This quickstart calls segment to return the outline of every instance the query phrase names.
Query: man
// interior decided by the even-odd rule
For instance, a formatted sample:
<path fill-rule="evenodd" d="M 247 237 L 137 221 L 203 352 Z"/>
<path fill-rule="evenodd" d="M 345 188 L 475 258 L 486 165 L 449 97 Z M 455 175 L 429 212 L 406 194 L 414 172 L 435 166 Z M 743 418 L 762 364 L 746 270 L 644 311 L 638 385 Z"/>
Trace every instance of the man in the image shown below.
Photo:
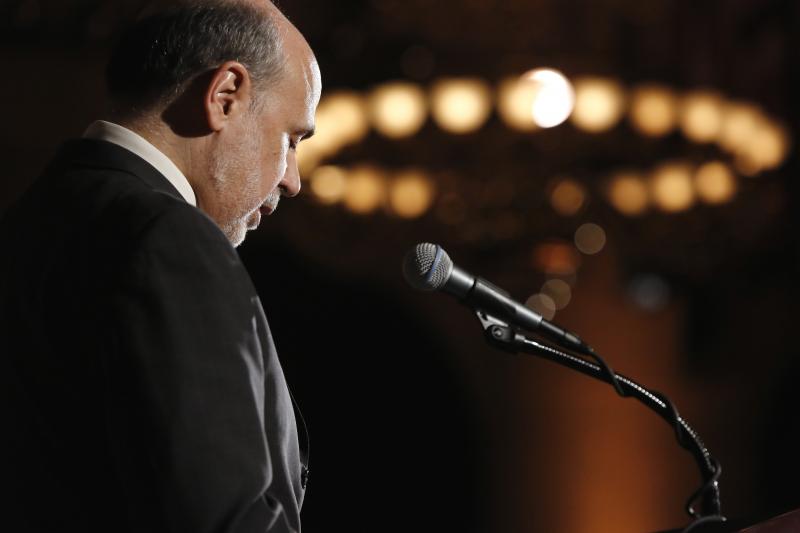
<path fill-rule="evenodd" d="M 5 495 L 0 522 L 6 531 L 159 532 L 299 532 L 306 473 L 292 403 L 258 297 L 234 249 L 265 215 L 272 214 L 282 196 L 295 196 L 300 188 L 294 148 L 314 131 L 314 113 L 320 97 L 320 74 L 312 52 L 299 32 L 267 0 L 219 0 L 200 4 L 185 2 L 139 19 L 115 50 L 107 71 L 113 109 L 110 120 L 93 123 L 82 139 L 66 143 L 41 177 L 0 223 L 0 385 L 4 424 L 2 480 Z"/>

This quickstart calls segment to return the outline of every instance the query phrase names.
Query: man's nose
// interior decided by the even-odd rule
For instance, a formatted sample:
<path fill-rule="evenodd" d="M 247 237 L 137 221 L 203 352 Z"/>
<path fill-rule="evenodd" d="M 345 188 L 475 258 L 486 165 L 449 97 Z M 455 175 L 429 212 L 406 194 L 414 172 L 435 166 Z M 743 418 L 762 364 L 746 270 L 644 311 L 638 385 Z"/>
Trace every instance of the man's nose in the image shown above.
<path fill-rule="evenodd" d="M 293 197 L 300 193 L 301 185 L 300 176 L 296 161 L 292 161 L 288 164 L 286 172 L 280 184 L 280 188 L 282 196 Z"/>

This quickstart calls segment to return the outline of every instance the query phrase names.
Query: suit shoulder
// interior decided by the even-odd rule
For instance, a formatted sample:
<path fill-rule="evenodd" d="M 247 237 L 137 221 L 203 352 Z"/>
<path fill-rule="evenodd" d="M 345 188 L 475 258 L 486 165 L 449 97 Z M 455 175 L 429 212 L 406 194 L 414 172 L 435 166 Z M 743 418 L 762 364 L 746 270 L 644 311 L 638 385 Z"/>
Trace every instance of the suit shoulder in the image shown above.
<path fill-rule="evenodd" d="M 162 198 L 158 199 L 148 199 L 156 204 L 149 206 L 147 221 L 140 234 L 144 241 L 151 241 L 161 239 L 167 239 L 176 245 L 187 242 L 198 243 L 223 247 L 235 253 L 235 251 L 216 223 L 198 208 L 187 203 L 171 198 Z"/>
<path fill-rule="evenodd" d="M 156 277 L 163 284 L 165 292 L 170 287 L 192 283 L 194 291 L 202 290 L 207 296 L 218 290 L 228 295 L 226 305 L 236 305 L 250 313 L 253 298 L 256 292 L 251 280 L 235 249 L 224 234 L 210 218 L 194 206 L 181 202 L 175 202 L 169 201 L 159 201 L 160 209 L 152 211 L 148 221 L 135 236 L 120 243 L 114 256 L 122 260 L 118 268 L 123 276 L 130 275 L 140 283 L 151 284 Z M 165 279 L 173 280 L 166 284 Z"/>
<path fill-rule="evenodd" d="M 55 258 L 59 256 L 125 258 L 145 244 L 154 245 L 159 237 L 177 242 L 202 240 L 231 248 L 227 239 L 214 222 L 203 212 L 180 197 L 155 188 L 135 174 L 121 169 L 74 166 L 43 174 L 5 215 L 0 226 L 0 241 L 20 252 Z"/>
<path fill-rule="evenodd" d="M 213 240 L 227 243 L 227 239 L 215 223 L 199 209 L 177 196 L 152 187 L 137 176 L 123 170 L 111 169 L 91 169 L 84 168 L 70 171 L 59 178 L 69 190 L 60 197 L 71 197 L 74 205 L 79 206 L 84 215 L 83 223 L 102 234 L 109 241 L 131 241 L 162 233 L 178 238 Z"/>

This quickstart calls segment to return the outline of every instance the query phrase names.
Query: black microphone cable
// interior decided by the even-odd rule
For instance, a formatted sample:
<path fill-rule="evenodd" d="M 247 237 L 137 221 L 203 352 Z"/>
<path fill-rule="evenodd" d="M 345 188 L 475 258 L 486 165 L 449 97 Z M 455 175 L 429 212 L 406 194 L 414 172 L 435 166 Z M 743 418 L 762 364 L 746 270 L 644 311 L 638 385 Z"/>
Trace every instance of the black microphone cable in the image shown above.
<path fill-rule="evenodd" d="M 593 359 L 595 363 L 544 343 L 531 340 L 518 334 L 518 342 L 522 342 L 529 350 L 550 360 L 611 384 L 621 397 L 633 397 L 654 411 L 673 426 L 675 437 L 680 446 L 692 454 L 701 472 L 703 483 L 689 498 L 685 505 L 685 510 L 692 520 L 681 532 L 688 533 L 703 524 L 714 522 L 723 522 L 727 519 L 721 515 L 721 504 L 718 480 L 721 474 L 721 465 L 709 452 L 699 435 L 679 413 L 675 405 L 666 395 L 646 388 L 632 380 L 613 371 L 603 358 L 593 350 L 589 353 L 579 353 Z M 702 507 L 701 512 L 696 509 L 698 502 Z"/>

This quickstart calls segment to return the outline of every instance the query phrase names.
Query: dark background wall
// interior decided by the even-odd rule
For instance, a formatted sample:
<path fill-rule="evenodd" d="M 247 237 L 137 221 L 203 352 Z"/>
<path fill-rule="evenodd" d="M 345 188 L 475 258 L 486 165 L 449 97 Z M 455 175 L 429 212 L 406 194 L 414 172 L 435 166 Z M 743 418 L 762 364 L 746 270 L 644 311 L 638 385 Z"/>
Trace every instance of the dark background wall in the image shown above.
<path fill-rule="evenodd" d="M 411 292 L 400 278 L 401 257 L 414 242 L 440 241 L 460 263 L 525 299 L 541 285 L 544 274 L 531 267 L 531 250 L 539 243 L 570 237 L 580 222 L 595 221 L 605 226 L 609 242 L 601 254 L 583 257 L 570 304 L 555 319 L 583 336 L 620 371 L 670 395 L 723 464 L 723 503 L 726 514 L 748 523 L 800 506 L 797 405 L 794 389 L 800 368 L 795 338 L 797 310 L 797 158 L 793 151 L 784 165 L 755 179 L 741 179 L 739 195 L 727 206 L 627 219 L 596 197 L 575 217 L 558 216 L 547 204 L 548 178 L 561 173 L 577 176 L 591 191 L 609 169 L 695 154 L 678 134 L 656 140 L 643 139 L 623 124 L 603 136 L 589 138 L 568 124 L 532 139 L 508 131 L 494 115 L 479 132 L 454 139 L 429 121 L 415 138 L 392 142 L 375 133 L 337 156 L 341 162 L 366 161 L 395 169 L 411 165 L 457 175 L 456 188 L 470 199 L 463 222 L 455 227 L 443 224 L 434 211 L 410 222 L 379 212 L 365 217 L 316 202 L 310 193 L 284 204 L 239 251 L 262 296 L 288 377 L 311 431 L 312 475 L 304 517 L 310 533 L 357 522 L 353 529 L 382 531 L 567 532 L 638 532 L 677 526 L 685 521 L 681 505 L 699 483 L 691 461 L 674 443 L 669 427 L 633 402 L 618 399 L 609 388 L 539 360 L 495 352 L 485 346 L 471 313 L 446 299 Z M 326 90 L 364 90 L 390 79 L 408 79 L 425 86 L 440 76 L 475 75 L 492 83 L 539 65 L 558 67 L 568 75 L 603 74 L 630 84 L 654 80 L 682 90 L 710 86 L 733 98 L 755 102 L 792 129 L 798 124 L 798 8 L 792 0 L 679 1 L 575 0 L 366 1 L 284 0 L 283 9 L 307 37 L 318 56 Z M 0 182 L 0 213 L 31 183 L 61 140 L 78 134 L 104 111 L 102 68 L 117 30 L 142 6 L 138 0 L 0 0 L 0 97 L 4 107 L 0 146 L 5 176 Z M 662 306 L 648 312 L 631 299 L 631 281 L 643 274 L 658 276 L 669 290 Z M 501 208 L 481 203 L 500 180 L 514 182 L 520 203 Z M 503 209 L 526 215 L 524 227 L 509 237 L 487 231 Z M 414 69 L 409 57 L 423 58 L 426 68 Z"/>

